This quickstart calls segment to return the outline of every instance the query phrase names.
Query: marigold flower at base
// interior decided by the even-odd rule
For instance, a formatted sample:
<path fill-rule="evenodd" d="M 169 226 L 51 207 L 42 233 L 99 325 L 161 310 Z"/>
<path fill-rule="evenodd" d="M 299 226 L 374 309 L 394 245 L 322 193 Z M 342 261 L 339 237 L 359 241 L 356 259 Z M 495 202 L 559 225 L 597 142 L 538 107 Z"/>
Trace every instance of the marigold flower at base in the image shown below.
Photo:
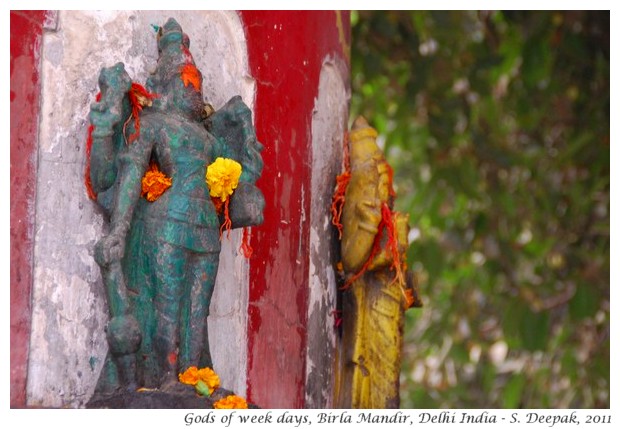
<path fill-rule="evenodd" d="M 212 405 L 216 409 L 247 409 L 248 407 L 247 401 L 243 398 L 235 395 L 230 395 L 216 402 Z"/>
<path fill-rule="evenodd" d="M 178 376 L 180 383 L 191 385 L 195 387 L 197 386 L 199 381 L 201 381 L 207 386 L 209 390 L 209 394 L 213 393 L 214 390 L 220 387 L 220 380 L 218 375 L 210 368 L 205 368 L 199 369 L 194 366 L 188 368 L 185 372 L 179 374 Z"/>
<path fill-rule="evenodd" d="M 178 377 L 180 382 L 184 384 L 193 385 L 191 386 L 195 386 L 199 379 L 198 375 L 198 371 L 197 367 L 193 366 L 188 368 L 185 372 L 181 373 Z"/>
<path fill-rule="evenodd" d="M 167 177 L 163 172 L 162 173 L 154 162 L 142 178 L 142 196 L 146 198 L 150 203 L 155 201 L 172 185 L 172 179 Z"/>
<path fill-rule="evenodd" d="M 208 368 L 203 368 L 198 370 L 198 378 L 204 382 L 209 388 L 210 393 L 213 393 L 214 390 L 220 387 L 220 381 L 219 377 L 212 369 Z"/>

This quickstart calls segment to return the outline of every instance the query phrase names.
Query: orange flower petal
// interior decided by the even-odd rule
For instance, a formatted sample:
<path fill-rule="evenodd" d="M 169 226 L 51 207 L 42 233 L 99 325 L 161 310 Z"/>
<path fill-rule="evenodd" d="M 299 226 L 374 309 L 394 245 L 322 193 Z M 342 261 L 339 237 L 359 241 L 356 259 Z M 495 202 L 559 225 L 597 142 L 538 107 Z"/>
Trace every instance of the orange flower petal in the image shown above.
<path fill-rule="evenodd" d="M 190 385 L 195 386 L 199 379 L 197 367 L 193 366 L 192 366 L 178 376 L 181 383 Z"/>
<path fill-rule="evenodd" d="M 145 174 L 142 179 L 142 196 L 146 198 L 150 203 L 155 201 L 172 185 L 172 179 L 167 177 L 164 173 L 159 170 L 157 164 L 152 163 L 149 170 Z"/>
<path fill-rule="evenodd" d="M 198 379 L 203 381 L 209 388 L 210 393 L 211 393 L 220 386 L 220 381 L 219 377 L 212 369 L 208 368 L 202 368 L 197 371 L 197 375 Z"/>
<path fill-rule="evenodd" d="M 216 409 L 247 409 L 248 407 L 247 401 L 243 398 L 235 395 L 230 395 L 214 403 L 213 406 Z"/>

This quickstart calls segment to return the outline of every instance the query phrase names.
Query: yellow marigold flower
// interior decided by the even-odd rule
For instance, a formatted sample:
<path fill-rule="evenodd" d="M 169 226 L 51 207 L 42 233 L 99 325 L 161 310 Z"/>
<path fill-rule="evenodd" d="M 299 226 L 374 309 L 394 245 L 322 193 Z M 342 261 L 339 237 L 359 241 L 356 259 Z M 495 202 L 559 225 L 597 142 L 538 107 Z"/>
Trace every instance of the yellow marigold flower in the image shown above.
<path fill-rule="evenodd" d="M 207 167 L 206 174 L 206 182 L 210 192 L 210 196 L 220 198 L 224 203 L 228 198 L 232 194 L 237 187 L 242 170 L 241 164 L 231 159 L 218 157 L 215 161 Z"/>
<path fill-rule="evenodd" d="M 212 405 L 216 409 L 247 409 L 248 407 L 247 401 L 243 398 L 235 395 L 231 395 L 219 400 Z"/>
<path fill-rule="evenodd" d="M 197 375 L 198 375 L 198 379 L 203 381 L 208 387 L 211 394 L 212 392 L 220 386 L 220 380 L 218 375 L 211 369 L 207 367 L 208 368 L 203 368 L 198 370 Z"/>
<path fill-rule="evenodd" d="M 172 184 L 172 179 L 167 177 L 164 173 L 159 170 L 157 164 L 152 163 L 142 179 L 142 196 L 146 198 L 150 202 L 156 201 Z"/>
<path fill-rule="evenodd" d="M 178 376 L 181 383 L 190 385 L 195 386 L 199 379 L 198 371 L 197 367 L 193 366 L 192 366 Z"/>

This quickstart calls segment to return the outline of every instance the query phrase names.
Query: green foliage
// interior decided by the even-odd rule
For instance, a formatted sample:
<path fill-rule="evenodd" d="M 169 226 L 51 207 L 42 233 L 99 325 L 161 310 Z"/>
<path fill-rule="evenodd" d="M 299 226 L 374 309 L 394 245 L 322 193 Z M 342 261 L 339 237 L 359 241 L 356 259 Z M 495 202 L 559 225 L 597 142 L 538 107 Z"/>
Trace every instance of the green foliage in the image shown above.
<path fill-rule="evenodd" d="M 481 407 L 609 407 L 610 173 L 609 12 L 363 12 L 352 13 L 352 118 L 362 113 L 380 133 L 388 159 L 394 168 L 398 210 L 409 212 L 413 239 L 408 254 L 408 264 L 419 276 L 425 308 L 408 311 L 402 379 L 401 406 L 421 408 L 450 407 L 474 408 Z"/>

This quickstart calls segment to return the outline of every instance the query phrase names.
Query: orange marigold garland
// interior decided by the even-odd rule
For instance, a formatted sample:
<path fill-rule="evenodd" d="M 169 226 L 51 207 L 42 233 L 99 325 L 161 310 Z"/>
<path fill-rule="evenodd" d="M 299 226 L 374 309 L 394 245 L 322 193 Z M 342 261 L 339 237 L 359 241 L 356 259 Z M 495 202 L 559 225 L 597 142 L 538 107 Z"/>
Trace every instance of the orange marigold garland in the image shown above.
<path fill-rule="evenodd" d="M 248 409 L 247 401 L 243 398 L 236 395 L 229 395 L 224 398 L 217 401 L 212 405 L 216 409 Z"/>
<path fill-rule="evenodd" d="M 156 201 L 172 184 L 172 179 L 166 176 L 164 173 L 160 171 L 156 163 L 152 162 L 149 168 L 142 179 L 142 190 L 141 195 L 147 199 L 147 201 L 152 202 Z"/>

